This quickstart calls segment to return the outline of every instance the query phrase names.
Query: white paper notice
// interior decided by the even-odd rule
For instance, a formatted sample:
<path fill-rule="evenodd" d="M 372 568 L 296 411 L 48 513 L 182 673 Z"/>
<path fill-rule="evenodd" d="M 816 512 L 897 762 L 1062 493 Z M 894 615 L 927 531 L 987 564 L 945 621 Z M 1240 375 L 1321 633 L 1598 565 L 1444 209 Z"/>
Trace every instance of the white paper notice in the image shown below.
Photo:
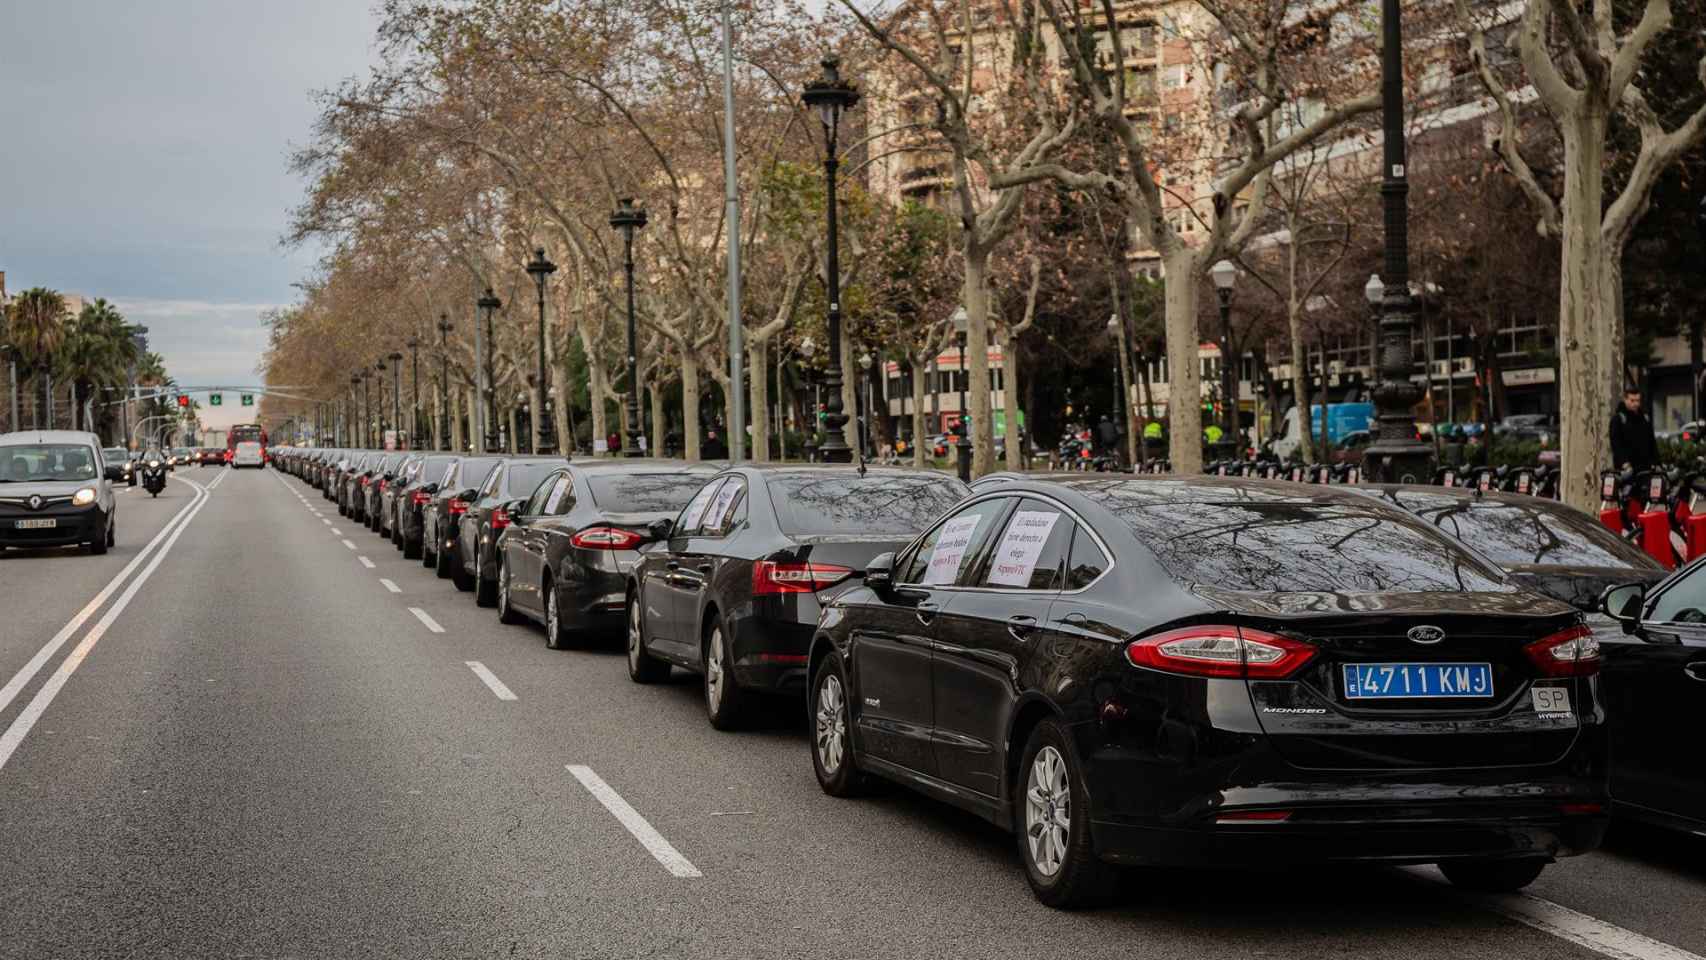
<path fill-rule="evenodd" d="M 725 519 L 725 514 L 731 504 L 739 494 L 742 486 L 739 482 L 729 481 L 720 489 L 710 510 L 706 512 L 705 519 L 708 526 L 720 526 Z"/>
<path fill-rule="evenodd" d="M 556 513 L 568 485 L 566 481 L 559 480 L 555 485 L 543 509 L 544 514 L 551 515 Z"/>
<path fill-rule="evenodd" d="M 695 496 L 686 509 L 680 522 L 680 529 L 684 531 L 691 530 L 697 526 L 707 507 L 714 492 L 712 484 L 706 484 Z"/>
<path fill-rule="evenodd" d="M 1031 511 L 1019 510 L 1011 519 L 997 550 L 988 581 L 993 585 L 1025 587 L 1029 585 L 1045 545 L 1060 514 L 1052 511 Z"/>
<path fill-rule="evenodd" d="M 609 452 L 609 448 L 608 441 L 603 438 L 595 438 L 593 441 L 593 449 L 595 453 L 604 453 Z"/>
<path fill-rule="evenodd" d="M 952 584 L 957 580 L 961 563 L 983 516 L 979 514 L 954 519 L 944 523 L 936 543 L 933 548 L 923 582 L 927 585 Z"/>

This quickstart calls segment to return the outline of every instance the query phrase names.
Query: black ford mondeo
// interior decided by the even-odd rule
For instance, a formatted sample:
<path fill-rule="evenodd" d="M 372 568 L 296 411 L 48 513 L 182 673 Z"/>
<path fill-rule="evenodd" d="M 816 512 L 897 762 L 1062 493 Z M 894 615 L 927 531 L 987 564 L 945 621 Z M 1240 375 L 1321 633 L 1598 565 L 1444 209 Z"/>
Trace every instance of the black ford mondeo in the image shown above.
<path fill-rule="evenodd" d="M 1606 826 L 1607 762 L 1597 645 L 1574 608 L 1508 583 L 1496 566 L 1401 509 L 1340 489 L 1231 478 L 1118 478 L 1094 475 L 1062 480 L 1016 479 L 972 496 L 898 553 L 873 559 L 862 583 L 826 608 L 810 657 L 813 762 L 822 788 L 834 795 L 854 794 L 871 774 L 898 781 L 1012 829 L 1033 890 L 1044 903 L 1066 907 L 1098 900 L 1113 887 L 1118 864 L 1272 867 L 1307 862 L 1437 863 L 1456 884 L 1502 891 L 1526 886 L 1549 861 L 1595 848 Z"/>

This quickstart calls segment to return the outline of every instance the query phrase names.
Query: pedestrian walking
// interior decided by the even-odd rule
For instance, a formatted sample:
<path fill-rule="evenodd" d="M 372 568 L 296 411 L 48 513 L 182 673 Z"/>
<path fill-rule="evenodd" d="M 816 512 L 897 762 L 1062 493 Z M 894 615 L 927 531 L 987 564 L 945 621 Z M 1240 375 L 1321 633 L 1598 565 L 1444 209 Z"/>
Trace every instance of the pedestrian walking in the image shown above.
<path fill-rule="evenodd" d="M 1641 407 L 1642 394 L 1638 388 L 1631 387 L 1625 390 L 1622 404 L 1613 415 L 1610 424 L 1610 441 L 1614 462 L 1620 469 L 1640 471 L 1653 467 L 1659 460 L 1653 424 Z"/>

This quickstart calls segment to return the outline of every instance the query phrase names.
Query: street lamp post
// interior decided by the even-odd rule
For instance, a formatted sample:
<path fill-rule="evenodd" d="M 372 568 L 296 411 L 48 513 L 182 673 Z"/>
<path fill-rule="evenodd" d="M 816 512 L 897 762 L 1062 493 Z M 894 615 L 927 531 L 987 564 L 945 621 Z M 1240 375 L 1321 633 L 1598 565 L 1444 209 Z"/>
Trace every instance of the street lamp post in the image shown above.
<path fill-rule="evenodd" d="M 353 374 L 350 379 L 350 390 L 346 407 L 346 423 L 349 445 L 353 446 L 364 445 L 359 427 L 356 389 L 361 385 L 361 377 Z"/>
<path fill-rule="evenodd" d="M 440 395 L 441 402 L 438 433 L 440 440 L 439 449 L 449 450 L 451 445 L 450 419 L 452 415 L 449 407 L 447 338 L 452 326 L 446 313 L 441 313 L 437 326 L 441 335 L 440 352 L 441 365 L 440 376 Z"/>
<path fill-rule="evenodd" d="M 1233 444 L 1235 448 L 1242 446 L 1237 440 L 1239 423 L 1237 362 L 1233 354 L 1230 303 L 1238 273 L 1237 266 L 1228 260 L 1223 259 L 1214 264 L 1210 271 L 1211 278 L 1217 293 L 1221 328 L 1220 347 L 1224 442 Z"/>
<path fill-rule="evenodd" d="M 1702 319 L 1699 312 L 1695 312 L 1690 319 L 1690 355 L 1692 412 L 1691 420 L 1698 422 L 1701 417 L 1700 399 L 1703 368 L 1702 327 Z M 1703 198 L 1695 213 L 1696 226 L 1703 244 L 1706 244 L 1706 197 Z"/>
<path fill-rule="evenodd" d="M 421 412 L 419 392 L 419 339 L 411 335 L 405 342 L 411 353 L 411 371 L 412 402 L 410 426 L 410 449 L 419 449 L 426 446 L 420 428 Z"/>
<path fill-rule="evenodd" d="M 846 445 L 844 427 L 847 421 L 842 398 L 841 345 L 841 316 L 838 239 L 837 184 L 839 126 L 843 112 L 858 104 L 860 96 L 855 86 L 839 78 L 839 57 L 830 54 L 821 61 L 823 74 L 805 88 L 802 98 L 806 105 L 817 110 L 825 132 L 825 155 L 827 239 L 826 271 L 828 356 L 825 383 L 828 395 L 821 452 L 825 462 L 851 462 L 851 452 Z"/>
<path fill-rule="evenodd" d="M 534 412 L 538 425 L 535 431 L 539 439 L 535 453 L 553 452 L 552 425 L 545 413 L 546 366 L 545 362 L 546 344 L 546 315 L 545 292 L 546 279 L 559 268 L 546 258 L 544 248 L 536 248 L 534 258 L 526 264 L 526 270 L 535 279 L 538 301 L 538 336 L 537 349 L 538 409 Z"/>
<path fill-rule="evenodd" d="M 1115 422 L 1122 432 L 1130 427 L 1131 421 L 1124 410 L 1129 401 L 1129 388 L 1126 383 L 1121 350 L 1121 325 L 1119 313 L 1111 313 L 1106 326 L 1114 347 L 1113 377 L 1116 388 L 1116 393 L 1114 406 Z M 1116 444 L 1115 457 L 1120 455 Z"/>
<path fill-rule="evenodd" d="M 1384 206 L 1385 256 L 1381 334 L 1380 383 L 1374 392 L 1379 434 L 1365 451 L 1364 476 L 1378 482 L 1408 482 L 1433 476 L 1433 448 L 1418 440 L 1413 409 L 1420 393 L 1411 381 L 1413 310 L 1408 274 L 1406 149 L 1405 145 L 1400 0 L 1381 0 L 1382 44 L 1383 180 L 1381 190 Z"/>
<path fill-rule="evenodd" d="M 874 450 L 874 398 L 871 387 L 871 374 L 873 363 L 873 358 L 868 351 L 861 354 L 857 361 L 861 373 L 864 408 L 860 423 L 859 437 L 861 456 L 869 456 Z"/>
<path fill-rule="evenodd" d="M 804 432 L 803 451 L 807 462 L 817 462 L 820 446 L 818 435 L 818 398 L 816 392 L 816 376 L 809 364 L 815 353 L 816 345 L 811 337 L 806 337 L 799 346 L 799 352 L 806 363 L 799 368 L 802 376 L 811 385 L 809 423 L 802 425 Z"/>
<path fill-rule="evenodd" d="M 485 435 L 484 450 L 490 452 L 496 451 L 498 443 L 496 431 L 494 344 L 494 314 L 503 304 L 488 285 L 482 297 L 477 300 L 477 306 L 483 313 L 485 330 L 484 387 L 483 391 L 485 422 L 480 426 Z"/>
<path fill-rule="evenodd" d="M 623 233 L 625 246 L 624 261 L 627 301 L 627 384 L 625 414 L 627 427 L 625 456 L 635 457 L 641 454 L 637 440 L 639 425 L 639 408 L 637 362 L 637 341 L 633 247 L 634 232 L 646 226 L 648 219 L 644 208 L 635 208 L 632 198 L 619 198 L 617 208 L 609 218 L 609 224 Z"/>
<path fill-rule="evenodd" d="M 391 424 L 396 449 L 402 449 L 401 436 L 402 436 L 400 414 L 400 374 L 402 355 L 399 351 L 394 351 L 387 356 L 391 363 L 391 369 L 393 376 L 393 400 Z"/>
<path fill-rule="evenodd" d="M 372 450 L 374 435 L 370 384 L 373 371 L 364 367 L 361 374 L 363 395 L 363 424 L 364 447 Z"/>
<path fill-rule="evenodd" d="M 958 477 L 964 482 L 970 482 L 973 453 L 969 436 L 966 409 L 966 388 L 969 375 L 966 359 L 968 314 L 962 305 L 955 312 L 952 319 L 957 338 L 958 421 L 955 430 L 955 447 Z"/>

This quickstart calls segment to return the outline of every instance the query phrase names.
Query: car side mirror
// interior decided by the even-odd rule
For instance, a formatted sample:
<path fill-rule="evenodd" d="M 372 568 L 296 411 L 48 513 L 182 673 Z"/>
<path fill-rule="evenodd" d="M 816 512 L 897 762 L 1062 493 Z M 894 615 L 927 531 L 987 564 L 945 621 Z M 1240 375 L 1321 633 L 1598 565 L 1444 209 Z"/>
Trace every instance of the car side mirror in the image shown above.
<path fill-rule="evenodd" d="M 865 584 L 873 590 L 883 591 L 893 584 L 893 569 L 896 555 L 892 552 L 886 552 L 872 559 L 867 565 L 864 577 Z"/>
<path fill-rule="evenodd" d="M 1600 596 L 1599 609 L 1621 625 L 1625 633 L 1632 634 L 1637 632 L 1647 587 L 1639 582 L 1608 587 Z"/>
<path fill-rule="evenodd" d="M 650 537 L 655 540 L 663 540 L 668 539 L 673 530 L 674 522 L 671 518 L 660 518 L 650 522 L 647 526 L 647 531 Z"/>
<path fill-rule="evenodd" d="M 478 491 L 473 488 L 468 488 L 456 494 L 454 498 L 465 501 L 464 502 L 476 500 Z"/>
<path fill-rule="evenodd" d="M 439 485 L 436 483 L 429 483 L 422 488 L 422 492 L 430 496 L 436 494 L 439 489 Z"/>
<path fill-rule="evenodd" d="M 522 526 L 527 514 L 523 512 L 528 502 L 526 498 L 518 498 L 502 504 L 502 509 L 511 517 L 511 522 Z"/>

